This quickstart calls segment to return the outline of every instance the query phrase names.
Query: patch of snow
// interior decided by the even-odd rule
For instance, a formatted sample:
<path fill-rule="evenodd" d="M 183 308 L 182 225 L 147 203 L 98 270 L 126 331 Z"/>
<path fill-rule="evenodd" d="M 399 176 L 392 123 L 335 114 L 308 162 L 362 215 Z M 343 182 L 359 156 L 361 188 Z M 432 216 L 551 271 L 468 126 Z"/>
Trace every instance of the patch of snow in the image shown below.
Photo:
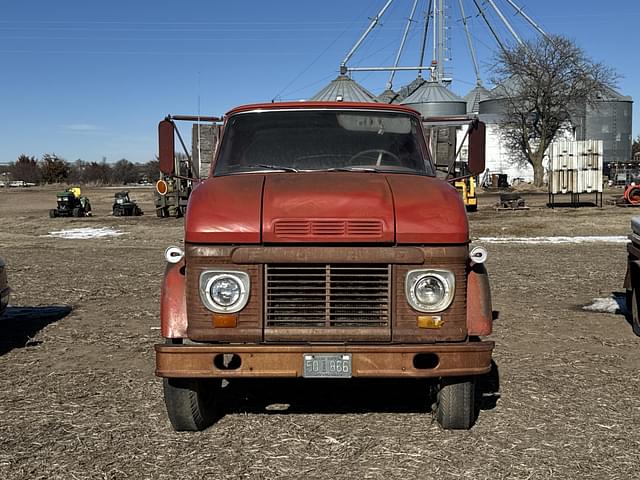
<path fill-rule="evenodd" d="M 614 296 L 606 298 L 597 298 L 593 299 L 592 303 L 582 307 L 585 310 L 600 313 L 606 313 L 615 314 L 617 313 L 624 314 L 626 310 L 625 300 L 623 296 Z"/>
<path fill-rule="evenodd" d="M 108 227 L 86 227 L 82 228 L 77 228 L 55 231 L 43 236 L 49 237 L 53 237 L 67 239 L 84 239 L 99 238 L 119 236 L 124 234 L 124 232 Z"/>
<path fill-rule="evenodd" d="M 551 236 L 529 237 L 513 237 L 505 236 L 503 237 L 480 237 L 476 240 L 479 242 L 499 244 L 571 244 L 594 243 L 626 243 L 630 240 L 625 236 Z"/>

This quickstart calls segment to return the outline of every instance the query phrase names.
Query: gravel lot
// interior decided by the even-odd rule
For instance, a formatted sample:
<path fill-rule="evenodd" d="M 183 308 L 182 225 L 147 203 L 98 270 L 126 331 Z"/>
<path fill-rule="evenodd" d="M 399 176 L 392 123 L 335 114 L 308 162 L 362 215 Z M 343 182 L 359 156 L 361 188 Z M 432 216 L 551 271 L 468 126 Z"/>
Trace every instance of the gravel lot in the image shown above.
<path fill-rule="evenodd" d="M 55 189 L 0 189 L 0 255 L 8 262 L 12 294 L 10 310 L 0 321 L 0 479 L 320 478 L 559 479 L 628 479 L 640 477 L 640 343 L 622 313 L 595 313 L 580 307 L 622 291 L 626 257 L 624 243 L 540 244 L 487 244 L 495 309 L 498 313 L 492 338 L 496 341 L 494 372 L 483 380 L 482 410 L 475 428 L 467 432 L 442 432 L 432 418 L 425 384 L 414 381 L 301 382 L 281 380 L 230 384 L 225 415 L 217 425 L 201 433 L 175 434 L 165 415 L 160 379 L 154 377 L 153 345 L 159 340 L 159 291 L 165 247 L 182 241 L 182 220 L 155 218 L 150 188 L 130 189 L 148 215 L 135 218 L 110 217 L 114 189 L 87 189 L 96 216 L 82 219 L 48 219 L 47 210 L 55 205 Z M 625 235 L 635 210 L 615 207 L 544 209 L 545 195 L 529 195 L 529 211 L 497 212 L 492 208 L 495 196 L 482 196 L 480 210 L 469 217 L 473 236 Z M 52 231 L 81 227 L 112 228 L 123 235 L 90 239 L 65 239 L 47 236 Z"/>

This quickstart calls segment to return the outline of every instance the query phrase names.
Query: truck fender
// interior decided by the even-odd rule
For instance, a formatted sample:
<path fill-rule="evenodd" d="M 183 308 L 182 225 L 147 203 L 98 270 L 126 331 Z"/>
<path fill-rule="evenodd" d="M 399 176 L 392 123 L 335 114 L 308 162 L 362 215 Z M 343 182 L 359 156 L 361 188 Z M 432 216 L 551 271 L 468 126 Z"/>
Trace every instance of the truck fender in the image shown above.
<path fill-rule="evenodd" d="M 179 262 L 174 264 L 167 263 L 161 289 L 161 309 L 160 313 L 161 327 L 161 335 L 165 338 L 185 338 L 187 334 L 186 290 L 185 263 L 184 258 Z"/>
<path fill-rule="evenodd" d="M 484 264 L 472 264 L 469 271 L 467 281 L 467 325 L 468 335 L 473 336 L 483 336 L 488 335 L 492 332 L 493 316 L 490 288 L 488 273 Z"/>

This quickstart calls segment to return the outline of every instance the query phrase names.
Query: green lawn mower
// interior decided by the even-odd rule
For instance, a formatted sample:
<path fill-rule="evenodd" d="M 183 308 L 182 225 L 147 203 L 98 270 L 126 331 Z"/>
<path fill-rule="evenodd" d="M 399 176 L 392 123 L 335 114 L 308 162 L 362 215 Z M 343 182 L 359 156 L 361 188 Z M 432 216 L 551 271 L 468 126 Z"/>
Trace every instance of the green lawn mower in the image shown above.
<path fill-rule="evenodd" d="M 143 215 L 143 212 L 137 204 L 136 202 L 130 199 L 128 191 L 121 191 L 116 193 L 112 210 L 114 216 L 138 216 Z"/>
<path fill-rule="evenodd" d="M 81 195 L 81 190 L 77 187 L 67 189 L 63 192 L 59 192 L 56 194 L 57 204 L 56 208 L 49 210 L 49 214 L 50 218 L 61 217 L 80 217 L 91 216 L 91 205 L 89 199 L 86 197 Z"/>

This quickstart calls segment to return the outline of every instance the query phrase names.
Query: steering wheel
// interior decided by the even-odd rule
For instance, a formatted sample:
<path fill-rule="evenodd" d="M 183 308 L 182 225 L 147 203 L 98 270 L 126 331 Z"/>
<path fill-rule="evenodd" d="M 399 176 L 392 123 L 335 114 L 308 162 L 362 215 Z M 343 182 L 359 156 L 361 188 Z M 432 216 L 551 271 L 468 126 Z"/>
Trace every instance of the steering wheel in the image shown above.
<path fill-rule="evenodd" d="M 357 159 L 361 157 L 369 157 L 373 155 L 373 154 L 377 154 L 377 158 L 375 158 L 375 165 L 378 166 L 382 165 L 382 159 L 384 155 L 391 157 L 395 161 L 397 165 L 401 165 L 402 163 L 399 157 L 393 153 L 389 151 L 382 149 L 369 149 L 358 152 L 349 159 L 350 164 Z"/>

